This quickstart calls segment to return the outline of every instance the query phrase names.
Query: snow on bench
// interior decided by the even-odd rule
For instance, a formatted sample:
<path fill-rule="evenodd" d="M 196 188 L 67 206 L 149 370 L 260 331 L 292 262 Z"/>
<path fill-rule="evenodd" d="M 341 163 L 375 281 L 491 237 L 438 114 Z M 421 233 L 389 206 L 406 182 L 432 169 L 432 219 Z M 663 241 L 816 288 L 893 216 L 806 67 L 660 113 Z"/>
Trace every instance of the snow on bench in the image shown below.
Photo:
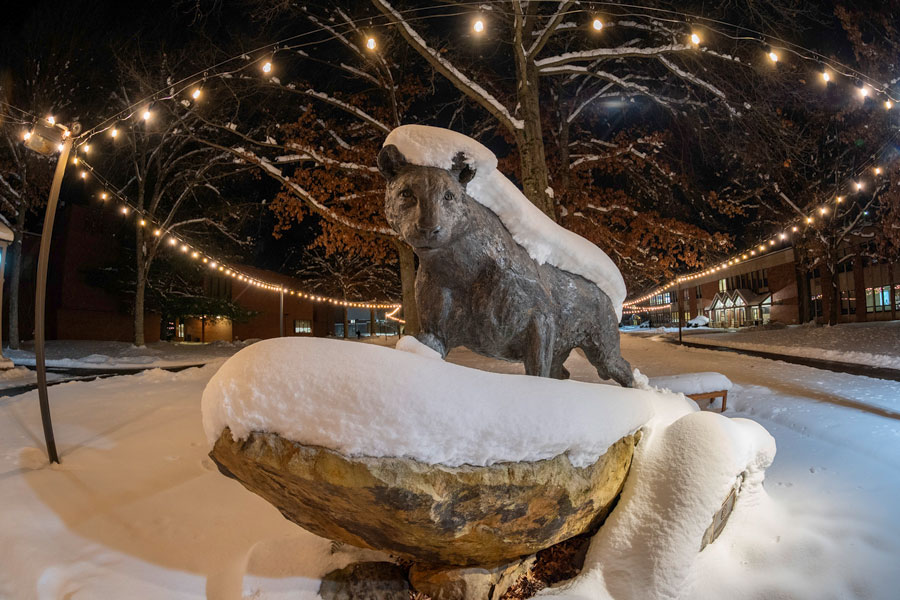
<path fill-rule="evenodd" d="M 717 397 L 722 397 L 722 404 L 721 413 L 725 410 L 727 402 L 727 392 L 731 389 L 733 384 L 725 375 L 715 372 L 700 372 L 650 378 L 649 382 L 652 386 L 661 389 L 667 389 L 673 392 L 682 393 L 696 401 L 701 400 L 710 400 L 710 404 Z"/>

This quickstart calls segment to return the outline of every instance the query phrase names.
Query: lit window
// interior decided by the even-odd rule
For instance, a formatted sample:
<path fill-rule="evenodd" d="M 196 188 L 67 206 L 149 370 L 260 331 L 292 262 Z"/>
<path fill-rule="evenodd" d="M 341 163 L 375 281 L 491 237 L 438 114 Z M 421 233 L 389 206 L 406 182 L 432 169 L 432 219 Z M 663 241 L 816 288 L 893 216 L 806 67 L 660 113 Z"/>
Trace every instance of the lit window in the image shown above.
<path fill-rule="evenodd" d="M 307 320 L 294 320 L 294 334 L 311 334 L 311 321 Z"/>

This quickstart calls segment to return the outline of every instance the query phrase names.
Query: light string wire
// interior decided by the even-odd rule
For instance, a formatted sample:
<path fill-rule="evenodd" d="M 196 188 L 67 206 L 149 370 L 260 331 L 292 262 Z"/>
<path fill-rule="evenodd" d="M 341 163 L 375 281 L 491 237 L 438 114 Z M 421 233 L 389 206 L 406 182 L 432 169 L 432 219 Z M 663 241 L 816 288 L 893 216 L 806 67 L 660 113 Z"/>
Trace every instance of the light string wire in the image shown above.
<path fill-rule="evenodd" d="M 79 147 L 100 133 L 114 128 L 119 122 L 128 120 L 137 113 L 139 107 L 148 103 L 175 99 L 185 90 L 215 78 L 224 79 L 249 69 L 268 57 L 271 61 L 278 52 L 296 51 L 301 48 L 324 43 L 333 39 L 332 31 L 342 34 L 358 29 L 363 21 L 369 21 L 369 28 L 394 25 L 400 22 L 409 22 L 471 14 L 482 14 L 484 8 L 495 12 L 495 7 L 477 2 L 453 3 L 454 12 L 428 15 L 397 20 L 389 18 L 385 15 L 357 19 L 331 27 L 328 38 L 288 46 L 288 42 L 327 31 L 324 26 L 240 53 L 168 85 L 134 103 L 90 129 L 74 137 Z M 735 41 L 751 41 L 765 44 L 766 39 L 779 42 L 781 46 L 775 49 L 787 51 L 804 60 L 817 62 L 823 69 L 826 64 L 837 74 L 869 83 L 872 89 L 888 98 L 886 105 L 890 109 L 893 98 L 886 87 L 867 75 L 840 62 L 829 58 L 816 51 L 788 41 L 780 37 L 721 20 L 669 9 L 632 4 L 622 4 L 596 1 L 595 6 L 605 6 L 619 11 L 623 8 L 640 12 L 614 12 L 614 18 L 637 16 L 658 21 L 692 26 L 696 23 L 704 23 L 703 27 L 719 35 Z M 675 284 L 709 274 L 717 268 L 681 277 L 649 294 L 624 304 L 630 306 L 642 302 Z M 240 59 L 248 62 L 235 69 L 208 75 L 210 71 Z M 710 24 L 727 27 L 750 34 L 746 36 L 732 35 Z M 591 9 L 575 9 L 562 14 L 594 16 Z M 399 11 L 404 16 L 435 7 L 421 7 Z M 28 116 L 37 117 L 5 102 L 3 104 Z M 465 6 L 478 6 L 478 11 L 458 10 Z M 264 53 L 263 57 L 254 59 L 250 55 Z M 658 15 L 673 15 L 679 19 L 665 18 Z M 483 23 L 480 19 L 478 32 L 483 31 Z M 862 87 L 864 99 L 869 91 Z M 699 40 L 693 44 L 702 50 Z M 555 0 L 537 0 L 543 2 L 555 2 Z M 167 95 L 161 95 L 165 90 L 171 90 Z M 811 223 L 812 217 L 807 217 L 807 224 Z M 752 248 L 749 255 L 756 255 Z M 736 256 L 732 261 L 740 261 Z"/>
<path fill-rule="evenodd" d="M 269 281 L 248 274 L 239 268 L 230 266 L 228 262 L 216 258 L 182 235 L 174 232 L 171 228 L 166 229 L 148 212 L 142 209 L 120 192 L 100 173 L 88 162 L 82 158 L 74 157 L 71 161 L 77 166 L 81 166 L 80 178 L 85 182 L 89 174 L 97 180 L 103 190 L 99 196 L 105 206 L 112 197 L 119 202 L 119 213 L 126 217 L 130 216 L 138 219 L 139 226 L 146 229 L 154 237 L 159 238 L 158 246 L 163 247 L 167 244 L 173 250 L 179 250 L 181 254 L 206 266 L 214 272 L 259 288 L 317 302 L 325 302 L 337 306 L 352 308 L 381 309 L 400 309 L 401 304 L 388 301 L 373 301 L 365 302 L 353 301 L 316 294 L 300 289 Z"/>

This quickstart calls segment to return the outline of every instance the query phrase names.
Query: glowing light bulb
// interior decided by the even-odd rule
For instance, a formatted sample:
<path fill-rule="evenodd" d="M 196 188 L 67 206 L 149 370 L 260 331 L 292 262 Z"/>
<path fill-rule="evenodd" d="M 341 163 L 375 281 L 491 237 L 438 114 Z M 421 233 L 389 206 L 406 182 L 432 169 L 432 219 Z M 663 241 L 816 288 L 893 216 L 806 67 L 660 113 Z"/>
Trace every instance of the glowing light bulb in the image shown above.
<path fill-rule="evenodd" d="M 194 251 L 193 253 L 192 251 L 191 257 L 195 259 L 199 257 L 199 256 L 198 252 Z"/>
<path fill-rule="evenodd" d="M 765 246 L 764 245 L 760 245 L 759 247 L 759 251 L 762 252 L 765 250 Z"/>
<path fill-rule="evenodd" d="M 267 61 L 263 64 L 262 69 L 264 73 L 270 73 L 272 69 L 272 65 L 271 62 Z"/>
<path fill-rule="evenodd" d="M 213 262 L 210 263 L 210 268 L 215 269 L 218 267 L 217 263 L 213 261 Z"/>
<path fill-rule="evenodd" d="M 774 51 L 770 51 L 768 54 L 769 59 L 774 63 L 779 61 L 779 56 Z"/>
<path fill-rule="evenodd" d="M 478 19 L 474 21 L 473 26 L 473 30 L 477 33 L 481 33 L 484 31 L 485 27 L 484 21 L 482 19 Z"/>
<path fill-rule="evenodd" d="M 58 151 L 61 152 L 64 150 L 64 144 L 59 144 L 58 147 Z"/>
<path fill-rule="evenodd" d="M 366 42 L 366 48 L 370 50 L 375 50 L 376 46 L 376 41 L 374 37 L 369 37 Z"/>
<path fill-rule="evenodd" d="M 106 192 L 102 192 L 100 196 L 101 200 L 105 200 L 108 198 L 108 194 Z"/>
<path fill-rule="evenodd" d="M 120 208 L 120 212 L 124 215 L 127 215 L 128 211 L 128 207 L 127 206 L 123 206 Z"/>
<path fill-rule="evenodd" d="M 151 114 L 149 110 L 145 110 L 142 115 L 143 120 L 147 121 L 151 118 Z"/>
<path fill-rule="evenodd" d="M 201 90 L 198 88 L 194 90 L 191 95 L 194 100 L 199 99 L 199 98 L 201 94 Z"/>
<path fill-rule="evenodd" d="M 882 169 L 879 167 L 875 167 L 874 172 L 876 175 L 880 175 L 882 173 Z"/>
<path fill-rule="evenodd" d="M 78 164 L 78 158 L 76 157 L 74 157 L 72 161 L 73 164 L 76 165 Z"/>
<path fill-rule="evenodd" d="M 796 232 L 798 231 L 798 227 L 797 226 L 793 226 L 792 228 L 792 232 Z"/>
<path fill-rule="evenodd" d="M 157 229 L 153 231 L 153 234 L 154 236 L 159 237 L 161 234 L 161 230 Z"/>
<path fill-rule="evenodd" d="M 31 135 L 32 135 L 31 132 L 26 131 L 23 135 L 23 139 L 26 141 L 30 139 Z"/>
<path fill-rule="evenodd" d="M 811 224 L 813 222 L 813 218 L 811 217 L 807 217 L 807 221 L 806 219 L 807 224 Z"/>
<path fill-rule="evenodd" d="M 46 119 L 49 124 L 53 125 L 56 123 L 55 118 L 55 117 L 51 115 L 52 116 L 48 116 L 47 119 Z"/>
<path fill-rule="evenodd" d="M 885 108 L 888 110 L 890 110 L 891 109 L 893 105 L 891 101 L 890 100 L 886 100 L 884 103 Z"/>
<path fill-rule="evenodd" d="M 769 244 L 772 246 L 774 246 L 776 242 L 775 242 L 774 238 L 773 240 L 770 240 Z"/>
<path fill-rule="evenodd" d="M 692 44 L 695 45 L 699 45 L 699 44 L 701 40 L 699 35 L 696 32 L 692 33 L 690 39 Z"/>
<path fill-rule="evenodd" d="M 113 128 L 110 132 L 111 137 L 116 138 L 118 134 L 118 132 L 117 128 Z"/>
<path fill-rule="evenodd" d="M 821 207 L 820 210 L 820 214 L 824 216 L 825 215 L 827 214 L 827 208 L 825 207 Z"/>
<path fill-rule="evenodd" d="M 843 201 L 843 197 L 841 196 L 837 196 L 836 201 L 838 204 L 842 202 Z"/>
<path fill-rule="evenodd" d="M 827 71 L 823 71 L 822 74 L 822 78 L 826 83 L 830 81 L 831 78 L 829 73 Z"/>
<path fill-rule="evenodd" d="M 185 244 L 182 244 L 181 249 L 182 252 L 188 252 L 189 247 Z"/>
<path fill-rule="evenodd" d="M 869 91 L 867 87 L 864 86 L 860 88 L 859 92 L 862 98 L 864 98 L 868 96 Z"/>
<path fill-rule="evenodd" d="M 169 245 L 171 245 L 173 246 L 177 244 L 177 240 L 173 237 L 170 237 L 168 241 Z"/>
<path fill-rule="evenodd" d="M 90 145 L 89 144 L 85 144 L 82 148 L 82 149 L 85 154 L 89 153 L 90 149 Z"/>
<path fill-rule="evenodd" d="M 146 225 L 146 221 L 144 219 L 140 219 L 139 223 L 142 227 Z"/>
<path fill-rule="evenodd" d="M 863 187 L 863 185 L 861 182 L 857 182 L 855 183 L 856 189 L 857 191 L 861 191 Z"/>
<path fill-rule="evenodd" d="M 80 176 L 82 179 L 86 179 L 87 175 L 86 171 L 82 171 L 80 172 Z"/>
<path fill-rule="evenodd" d="M 781 233 L 780 235 L 780 239 L 782 240 L 786 239 L 787 235 L 785 233 Z"/>
<path fill-rule="evenodd" d="M 594 30 L 598 31 L 602 30 L 603 26 L 603 25 L 602 21 L 598 18 L 594 18 L 596 19 L 593 19 L 592 26 Z"/>

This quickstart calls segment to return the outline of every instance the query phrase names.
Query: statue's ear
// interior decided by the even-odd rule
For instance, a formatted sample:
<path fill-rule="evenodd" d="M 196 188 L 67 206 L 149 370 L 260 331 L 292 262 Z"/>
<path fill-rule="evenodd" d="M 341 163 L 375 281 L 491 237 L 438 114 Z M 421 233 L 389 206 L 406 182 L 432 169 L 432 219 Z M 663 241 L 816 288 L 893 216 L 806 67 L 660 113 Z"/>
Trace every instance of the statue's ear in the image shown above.
<path fill-rule="evenodd" d="M 383 147 L 377 158 L 377 166 L 382 175 L 389 181 L 395 178 L 398 174 L 401 168 L 408 164 L 407 160 L 395 145 L 390 144 Z"/>
<path fill-rule="evenodd" d="M 456 154 L 453 160 L 453 167 L 451 171 L 457 178 L 462 186 L 465 187 L 475 176 L 476 170 L 466 163 L 466 157 L 464 153 L 460 152 Z"/>

